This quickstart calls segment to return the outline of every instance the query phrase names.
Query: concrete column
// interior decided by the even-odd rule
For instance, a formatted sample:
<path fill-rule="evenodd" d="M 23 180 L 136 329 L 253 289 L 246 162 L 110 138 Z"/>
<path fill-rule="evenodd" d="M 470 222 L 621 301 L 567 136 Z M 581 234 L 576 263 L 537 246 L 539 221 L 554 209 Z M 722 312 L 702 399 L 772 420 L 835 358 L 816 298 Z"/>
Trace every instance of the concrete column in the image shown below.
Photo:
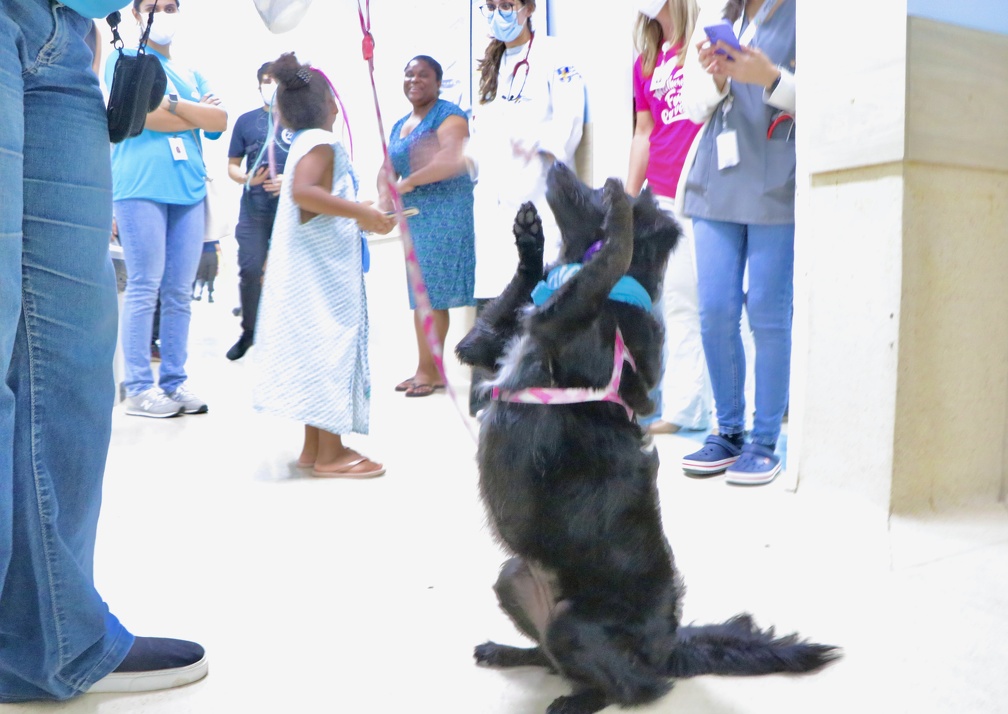
<path fill-rule="evenodd" d="M 797 218 L 795 327 L 788 473 L 800 487 L 836 486 L 857 493 L 891 513 L 909 513 L 1005 499 L 1005 453 L 1008 437 L 1008 173 L 1008 37 L 906 15 L 906 2 L 884 4 L 855 0 L 827 18 L 813 5 L 800 8 L 798 34 L 801 82 L 798 113 L 799 205 Z"/>

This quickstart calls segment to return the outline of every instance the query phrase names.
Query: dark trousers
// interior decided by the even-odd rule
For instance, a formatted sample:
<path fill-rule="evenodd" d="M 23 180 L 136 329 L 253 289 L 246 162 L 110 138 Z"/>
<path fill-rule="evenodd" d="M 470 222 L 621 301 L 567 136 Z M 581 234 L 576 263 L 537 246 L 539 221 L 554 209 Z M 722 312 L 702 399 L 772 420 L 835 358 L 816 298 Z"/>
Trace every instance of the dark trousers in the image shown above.
<path fill-rule="evenodd" d="M 275 216 L 275 212 L 264 213 L 251 210 L 245 197 L 243 196 L 239 220 L 234 233 L 238 246 L 239 286 L 242 315 L 241 325 L 244 332 L 254 333 L 264 270 Z"/>

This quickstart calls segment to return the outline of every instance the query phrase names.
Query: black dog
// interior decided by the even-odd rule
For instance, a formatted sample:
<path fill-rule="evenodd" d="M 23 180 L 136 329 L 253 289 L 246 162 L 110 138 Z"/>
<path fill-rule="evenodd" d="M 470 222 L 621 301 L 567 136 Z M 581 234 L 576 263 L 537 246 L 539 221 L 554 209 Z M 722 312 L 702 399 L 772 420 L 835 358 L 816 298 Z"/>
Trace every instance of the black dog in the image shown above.
<path fill-rule="evenodd" d="M 614 178 L 596 191 L 582 184 L 569 169 L 558 163 L 549 173 L 547 199 L 560 227 L 564 244 L 558 266 L 543 288 L 543 236 L 536 208 L 528 203 L 520 208 L 513 227 L 520 260 L 516 274 L 501 296 L 489 304 L 456 351 L 463 362 L 496 371 L 492 401 L 482 417 L 478 451 L 481 493 L 498 538 L 516 556 L 505 563 L 495 587 L 500 604 L 519 629 L 539 644 L 533 648 L 515 648 L 488 642 L 475 648 L 477 663 L 493 666 L 544 665 L 568 679 L 575 692 L 552 702 L 547 714 L 592 714 L 611 704 L 634 705 L 658 699 L 671 688 L 673 679 L 708 673 L 738 675 L 814 671 L 838 656 L 836 649 L 757 629 L 748 614 L 719 625 L 680 626 L 683 585 L 663 531 L 656 482 L 659 458 L 633 416 L 654 411 L 647 393 L 659 378 L 663 331 L 648 311 L 680 232 L 678 225 L 658 208 L 649 191 L 632 200 Z M 632 358 L 621 358 L 621 342 Z M 562 273 L 574 275 L 559 285 Z"/>

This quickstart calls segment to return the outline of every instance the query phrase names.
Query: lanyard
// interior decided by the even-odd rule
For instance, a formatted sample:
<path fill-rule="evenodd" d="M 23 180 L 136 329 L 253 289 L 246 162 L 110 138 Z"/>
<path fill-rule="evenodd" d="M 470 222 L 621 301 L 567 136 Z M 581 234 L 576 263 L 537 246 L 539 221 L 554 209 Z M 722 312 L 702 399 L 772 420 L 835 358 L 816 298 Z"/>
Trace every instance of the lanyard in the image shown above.
<path fill-rule="evenodd" d="M 751 43 L 756 31 L 778 7 L 783 0 L 764 0 L 763 4 L 738 38 L 741 45 L 747 45 Z M 741 27 L 742 18 L 740 16 L 739 27 Z"/>

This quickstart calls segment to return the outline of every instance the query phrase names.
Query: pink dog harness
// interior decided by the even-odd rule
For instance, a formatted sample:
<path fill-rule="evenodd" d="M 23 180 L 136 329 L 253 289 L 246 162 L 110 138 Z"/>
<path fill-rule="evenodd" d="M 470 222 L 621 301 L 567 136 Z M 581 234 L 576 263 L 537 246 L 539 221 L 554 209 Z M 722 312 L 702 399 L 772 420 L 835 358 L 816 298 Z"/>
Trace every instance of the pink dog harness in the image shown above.
<path fill-rule="evenodd" d="M 626 410 L 628 419 L 633 419 L 634 413 L 630 406 L 626 404 L 619 394 L 623 362 L 627 362 L 635 372 L 637 368 L 633 358 L 625 344 L 620 330 L 617 326 L 615 335 L 613 371 L 609 384 L 603 389 L 582 388 L 531 387 L 519 390 L 504 390 L 496 386 L 492 388 L 491 397 L 495 400 L 517 403 L 536 404 L 568 404 L 604 401 L 619 404 Z"/>

